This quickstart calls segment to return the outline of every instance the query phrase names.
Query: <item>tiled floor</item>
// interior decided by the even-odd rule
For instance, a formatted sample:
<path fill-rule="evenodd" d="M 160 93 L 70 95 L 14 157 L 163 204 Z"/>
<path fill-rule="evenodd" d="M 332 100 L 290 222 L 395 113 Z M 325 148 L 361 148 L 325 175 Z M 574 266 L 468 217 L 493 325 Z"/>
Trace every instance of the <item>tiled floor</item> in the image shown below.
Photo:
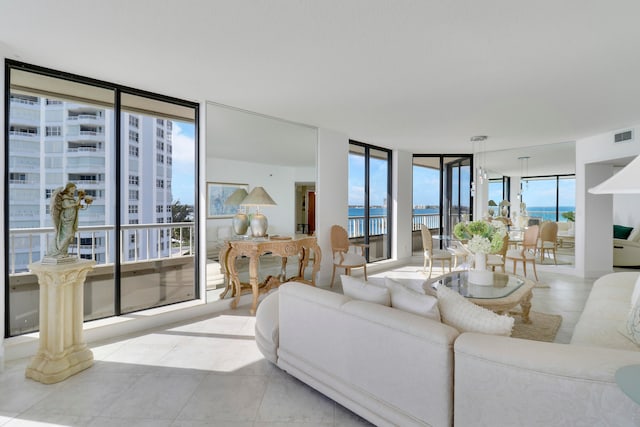
<path fill-rule="evenodd" d="M 365 421 L 272 365 L 263 359 L 254 342 L 254 318 L 248 315 L 248 309 L 244 307 L 211 317 L 137 336 L 124 337 L 120 340 L 92 346 L 95 359 L 94 366 L 58 384 L 46 386 L 23 377 L 28 360 L 7 361 L 5 372 L 0 375 L 0 426 L 203 426 L 207 425 L 240 427 L 249 426 L 347 426 L 368 425 Z M 541 283 L 549 287 L 534 288 L 533 310 L 561 314 L 564 319 L 556 341 L 567 343 L 593 282 L 571 276 L 560 274 L 566 266 L 541 265 L 538 270 Z M 395 275 L 420 275 L 422 259 L 415 257 L 411 265 L 393 271 Z"/>

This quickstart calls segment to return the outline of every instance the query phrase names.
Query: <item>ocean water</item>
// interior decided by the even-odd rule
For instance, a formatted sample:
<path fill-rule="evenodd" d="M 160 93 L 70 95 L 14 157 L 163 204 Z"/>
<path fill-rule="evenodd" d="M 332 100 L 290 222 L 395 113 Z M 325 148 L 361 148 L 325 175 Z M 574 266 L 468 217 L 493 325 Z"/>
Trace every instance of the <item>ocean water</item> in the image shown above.
<path fill-rule="evenodd" d="M 533 217 L 539 217 L 543 220 L 549 220 L 554 221 L 556 220 L 555 213 L 555 206 L 540 207 L 538 206 L 527 207 L 528 216 Z M 364 217 L 364 207 L 358 207 L 350 206 L 348 214 L 350 218 L 357 217 Z M 425 214 L 436 214 L 439 212 L 437 208 L 427 208 L 423 209 L 414 209 L 413 211 L 414 215 Z M 370 208 L 370 217 L 385 216 L 387 212 L 385 208 L 377 208 Z M 575 206 L 559 206 L 559 221 L 566 221 L 566 219 L 562 217 L 562 213 L 565 212 L 575 211 Z"/>

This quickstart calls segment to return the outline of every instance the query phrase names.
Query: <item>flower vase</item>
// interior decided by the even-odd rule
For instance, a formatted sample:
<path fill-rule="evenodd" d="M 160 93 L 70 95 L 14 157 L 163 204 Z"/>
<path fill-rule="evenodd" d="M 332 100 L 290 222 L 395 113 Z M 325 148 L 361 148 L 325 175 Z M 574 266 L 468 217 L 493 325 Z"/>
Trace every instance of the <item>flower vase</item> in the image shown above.
<path fill-rule="evenodd" d="M 482 252 L 476 252 L 474 255 L 474 268 L 469 271 L 468 276 L 468 281 L 472 284 L 484 286 L 493 286 L 493 272 L 487 269 L 486 266 L 487 254 Z"/>

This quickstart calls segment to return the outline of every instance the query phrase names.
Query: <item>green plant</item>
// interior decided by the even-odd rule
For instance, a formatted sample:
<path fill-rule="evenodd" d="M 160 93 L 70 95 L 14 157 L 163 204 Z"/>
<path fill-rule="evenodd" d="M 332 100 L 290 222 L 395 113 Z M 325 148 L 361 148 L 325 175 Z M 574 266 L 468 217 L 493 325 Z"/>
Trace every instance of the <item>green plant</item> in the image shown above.
<path fill-rule="evenodd" d="M 575 222 L 575 212 L 573 211 L 567 211 L 569 212 L 564 212 L 560 215 L 564 218 L 571 222 Z"/>
<path fill-rule="evenodd" d="M 468 240 L 468 247 L 470 251 L 474 252 L 494 253 L 500 250 L 503 243 L 503 239 L 507 232 L 505 225 L 499 221 L 493 221 L 490 223 L 483 221 L 472 221 L 468 223 L 460 222 L 455 225 L 453 233 L 455 237 L 461 240 Z"/>

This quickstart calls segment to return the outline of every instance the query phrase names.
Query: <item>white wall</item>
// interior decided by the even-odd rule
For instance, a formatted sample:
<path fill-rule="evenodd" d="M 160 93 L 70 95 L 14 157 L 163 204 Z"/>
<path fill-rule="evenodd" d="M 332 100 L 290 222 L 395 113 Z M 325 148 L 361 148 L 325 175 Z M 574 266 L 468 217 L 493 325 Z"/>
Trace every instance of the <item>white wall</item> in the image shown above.
<path fill-rule="evenodd" d="M 618 144 L 613 142 L 615 131 L 604 133 L 576 141 L 576 207 L 575 266 L 577 274 L 584 277 L 597 277 L 612 271 L 613 250 L 612 239 L 612 227 L 614 219 L 614 197 L 610 195 L 595 195 L 588 193 L 588 189 L 600 183 L 611 176 L 614 171 L 614 160 L 619 159 L 627 159 L 640 154 L 640 144 L 638 140 L 638 128 L 634 128 L 634 141 Z M 628 202 L 621 198 L 616 205 L 620 205 L 622 199 L 622 208 Z M 623 210 L 618 214 L 622 216 L 629 216 Z"/>
<path fill-rule="evenodd" d="M 408 152 L 395 150 L 393 153 L 393 178 L 392 199 L 393 197 L 392 213 L 394 220 L 392 234 L 392 258 L 399 260 L 404 260 L 412 257 L 412 208 L 413 202 L 412 197 L 413 191 L 413 158 L 412 154 Z"/>
<path fill-rule="evenodd" d="M 329 283 L 331 277 L 332 267 L 330 235 L 330 227 L 335 224 L 346 226 L 348 221 L 348 163 L 349 139 L 347 135 L 326 129 L 319 129 L 318 136 L 317 168 L 316 205 L 316 212 L 317 224 L 316 235 L 322 254 L 321 268 L 318 277 L 318 283 L 321 285 Z"/>
<path fill-rule="evenodd" d="M 261 212 L 267 217 L 269 225 L 268 234 L 278 234 L 293 235 L 295 231 L 295 182 L 301 180 L 315 182 L 315 175 L 311 168 L 300 168 L 288 167 L 221 159 L 209 157 L 206 166 L 206 181 L 211 182 L 222 182 L 241 183 L 249 185 L 249 191 L 257 186 L 262 186 L 277 204 L 277 206 L 260 207 Z M 210 232 L 214 232 L 218 227 L 231 225 L 231 217 L 222 219 L 207 219 L 207 238 L 211 240 Z M 251 207 L 249 213 L 254 212 L 255 208 Z"/>

